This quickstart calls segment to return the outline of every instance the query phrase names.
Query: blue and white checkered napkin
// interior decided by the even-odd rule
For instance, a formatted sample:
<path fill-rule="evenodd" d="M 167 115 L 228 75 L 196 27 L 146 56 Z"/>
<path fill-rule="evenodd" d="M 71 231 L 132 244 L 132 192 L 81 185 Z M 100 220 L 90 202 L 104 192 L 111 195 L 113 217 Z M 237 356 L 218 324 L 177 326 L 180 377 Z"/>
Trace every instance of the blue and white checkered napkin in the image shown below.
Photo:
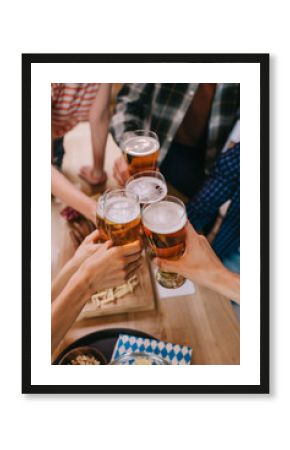
<path fill-rule="evenodd" d="M 113 352 L 112 361 L 118 359 L 121 355 L 134 352 L 136 353 L 140 352 L 150 354 L 155 354 L 160 356 L 172 365 L 183 365 L 190 364 L 192 353 L 192 347 L 169 343 L 154 339 L 144 338 L 129 335 L 121 334 L 118 339 Z"/>

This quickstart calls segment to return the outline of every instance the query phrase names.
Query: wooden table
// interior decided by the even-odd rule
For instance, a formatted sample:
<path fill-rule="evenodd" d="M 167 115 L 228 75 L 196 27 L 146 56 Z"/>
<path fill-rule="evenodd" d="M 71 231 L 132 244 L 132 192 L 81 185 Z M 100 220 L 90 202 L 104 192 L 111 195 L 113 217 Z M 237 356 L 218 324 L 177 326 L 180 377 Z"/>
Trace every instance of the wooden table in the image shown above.
<path fill-rule="evenodd" d="M 68 345 L 77 339 L 96 330 L 116 327 L 133 328 L 146 332 L 160 339 L 175 343 L 187 345 L 193 348 L 192 364 L 240 364 L 240 335 L 239 324 L 228 300 L 216 293 L 204 288 L 197 287 L 197 292 L 193 295 L 188 295 L 157 300 L 157 307 L 155 311 L 133 313 L 97 318 L 88 319 L 76 322 L 67 333 L 54 355 L 53 358 Z M 90 140 L 88 126 L 87 124 L 81 124 L 66 136 L 66 155 L 64 163 L 64 172 L 70 177 L 72 181 L 80 183 L 76 176 L 80 166 L 91 162 Z M 62 205 L 52 201 L 52 278 L 73 253 L 73 247 L 69 237 L 67 223 L 58 215 Z M 108 142 L 105 165 L 110 179 L 109 186 L 113 184 L 112 173 L 112 164 L 119 151 L 110 138 Z M 85 186 L 81 186 L 84 190 L 89 189 Z"/>

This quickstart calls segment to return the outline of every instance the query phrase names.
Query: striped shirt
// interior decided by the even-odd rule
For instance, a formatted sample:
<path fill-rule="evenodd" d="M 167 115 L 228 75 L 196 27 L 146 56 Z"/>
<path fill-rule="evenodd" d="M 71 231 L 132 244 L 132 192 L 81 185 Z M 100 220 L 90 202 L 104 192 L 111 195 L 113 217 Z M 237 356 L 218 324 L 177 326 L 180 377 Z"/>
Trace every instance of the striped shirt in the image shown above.
<path fill-rule="evenodd" d="M 83 121 L 87 121 L 90 109 L 95 99 L 98 90 L 101 84 L 96 83 L 52 83 L 51 86 L 52 114 L 52 135 L 54 139 L 62 137 L 80 122 Z"/>

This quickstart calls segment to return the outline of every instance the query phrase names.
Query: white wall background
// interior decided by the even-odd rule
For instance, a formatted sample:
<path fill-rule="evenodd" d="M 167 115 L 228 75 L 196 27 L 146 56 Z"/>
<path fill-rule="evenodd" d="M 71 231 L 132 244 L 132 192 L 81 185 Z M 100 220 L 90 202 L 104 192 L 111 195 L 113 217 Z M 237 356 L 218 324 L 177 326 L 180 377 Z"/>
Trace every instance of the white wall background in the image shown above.
<path fill-rule="evenodd" d="M 289 155 L 289 46 L 287 2 L 219 1 L 198 2 L 186 1 L 172 2 L 101 1 L 39 2 L 26 0 L 25 2 L 6 2 L 1 11 L 1 105 L 0 112 L 2 167 L 1 176 L 1 235 L 2 239 L 1 302 L 2 309 L 0 333 L 2 347 L 1 370 L 1 402 L 2 418 L 1 447 L 6 449 L 19 448 L 37 449 L 94 447 L 139 448 L 164 448 L 233 449 L 256 448 L 271 449 L 275 446 L 287 447 L 288 438 L 289 360 L 289 257 L 289 214 L 288 185 L 290 160 Z M 20 362 L 21 318 L 20 242 L 21 206 L 20 202 L 21 92 L 21 52 L 239 52 L 271 52 L 271 154 L 272 202 L 271 219 L 272 241 L 271 245 L 272 293 L 271 320 L 272 331 L 271 344 L 271 396 L 178 396 L 172 397 L 140 396 L 124 397 L 102 396 L 21 396 Z"/>

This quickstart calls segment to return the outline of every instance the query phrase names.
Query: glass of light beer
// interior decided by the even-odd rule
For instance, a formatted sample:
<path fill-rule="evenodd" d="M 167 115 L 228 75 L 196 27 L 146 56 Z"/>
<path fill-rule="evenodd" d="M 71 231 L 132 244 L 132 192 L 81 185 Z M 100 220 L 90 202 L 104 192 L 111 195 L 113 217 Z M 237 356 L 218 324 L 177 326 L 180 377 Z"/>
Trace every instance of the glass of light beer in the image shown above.
<path fill-rule="evenodd" d="M 121 246 L 135 241 L 140 238 L 141 229 L 140 206 L 138 196 L 134 193 L 125 189 L 117 189 L 108 192 L 105 197 L 104 214 L 106 225 L 106 229 L 109 237 L 115 246 Z"/>
<path fill-rule="evenodd" d="M 144 231 L 152 248 L 154 253 L 160 258 L 171 259 L 175 260 L 180 258 L 183 254 L 185 250 L 185 228 L 187 221 L 185 206 L 182 201 L 175 197 L 171 196 L 166 196 L 163 200 L 153 203 L 145 205 L 142 210 L 142 220 Z M 156 274 L 156 278 L 159 284 L 164 287 L 170 289 L 177 288 L 183 285 L 186 280 L 183 276 L 175 273 L 163 271 L 159 269 Z"/>
<path fill-rule="evenodd" d="M 158 159 L 160 152 L 160 146 L 157 134 L 151 131 L 141 130 L 134 131 L 129 131 L 124 134 L 121 141 L 121 148 L 125 155 L 128 163 L 130 176 L 146 170 L 156 170 Z"/>
<path fill-rule="evenodd" d="M 104 216 L 104 211 L 105 197 L 106 195 L 109 191 L 108 190 L 101 194 L 97 201 L 96 208 L 96 226 L 99 230 L 100 234 L 100 241 L 103 242 L 107 241 L 109 238 L 107 233 L 106 224 Z"/>
<path fill-rule="evenodd" d="M 131 191 L 138 195 L 140 204 L 143 205 L 156 202 L 162 200 L 167 194 L 167 187 L 166 182 L 164 176 L 160 172 L 148 170 L 149 171 L 140 172 L 130 177 L 127 182 L 125 186 L 127 190 Z"/>

